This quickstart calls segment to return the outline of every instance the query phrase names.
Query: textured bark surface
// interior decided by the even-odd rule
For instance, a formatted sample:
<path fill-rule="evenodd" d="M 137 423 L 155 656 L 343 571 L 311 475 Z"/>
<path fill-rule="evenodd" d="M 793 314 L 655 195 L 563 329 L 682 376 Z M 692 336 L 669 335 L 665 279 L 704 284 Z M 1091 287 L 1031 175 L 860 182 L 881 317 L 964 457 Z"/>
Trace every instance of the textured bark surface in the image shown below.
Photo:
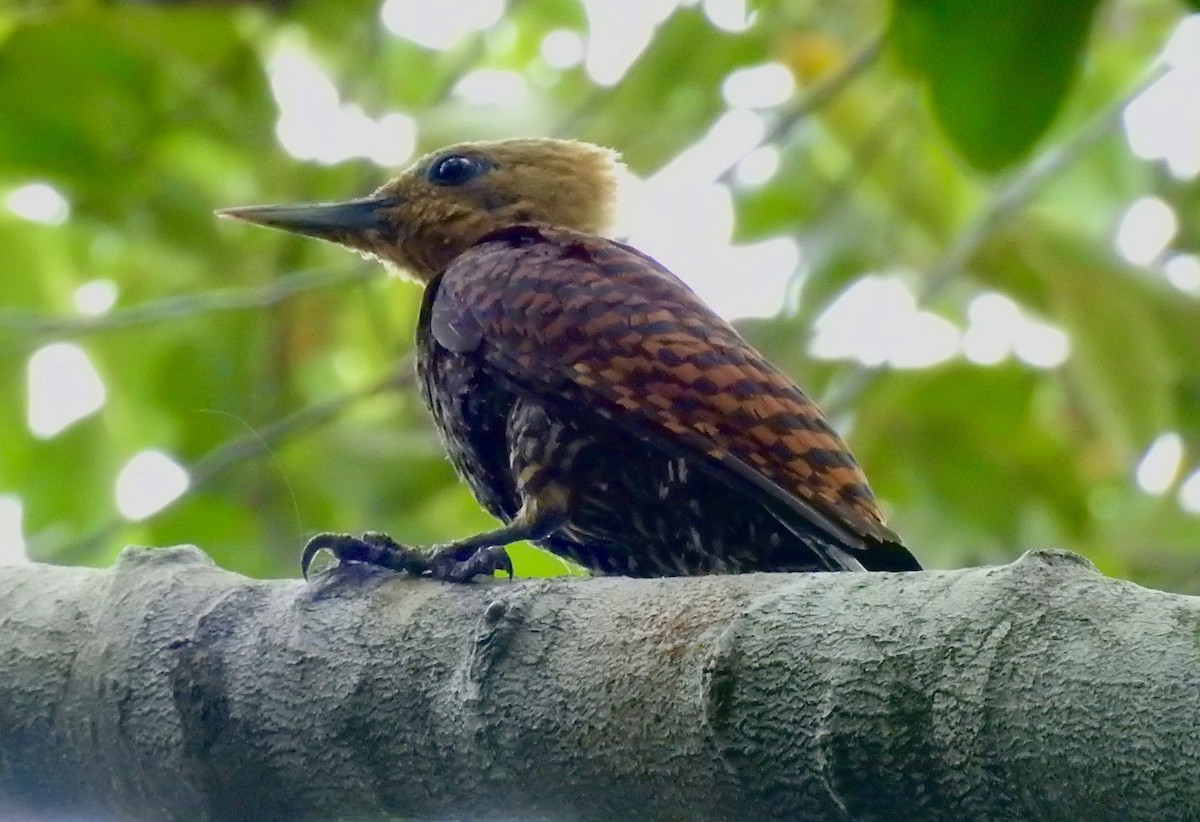
<path fill-rule="evenodd" d="M 218 569 L 196 549 L 129 549 L 106 571 L 32 566 L 0 569 L 0 815 L 137 819 L 419 818 L 456 819 L 1200 820 L 1200 601 L 1101 577 L 1081 559 L 1057 552 L 1029 554 L 1010 566 L 915 574 L 755 575 L 649 580 L 608 578 L 445 585 L 357 567 L 336 568 L 313 583 L 253 581 Z"/>

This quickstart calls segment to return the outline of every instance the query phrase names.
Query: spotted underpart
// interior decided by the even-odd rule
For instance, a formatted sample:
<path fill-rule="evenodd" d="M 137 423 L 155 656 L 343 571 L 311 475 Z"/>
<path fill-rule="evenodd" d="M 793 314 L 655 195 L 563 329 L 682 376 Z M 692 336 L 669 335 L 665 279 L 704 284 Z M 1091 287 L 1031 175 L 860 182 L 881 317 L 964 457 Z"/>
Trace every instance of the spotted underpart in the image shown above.
<path fill-rule="evenodd" d="M 708 473 L 695 469 L 689 458 L 660 455 L 604 421 L 578 422 L 555 412 L 534 399 L 518 398 L 509 417 L 508 446 L 520 497 L 534 497 L 552 484 L 565 492 L 566 521 L 539 544 L 592 570 L 610 574 L 649 576 L 758 571 L 809 571 L 827 569 L 811 546 L 797 537 L 763 507 L 749 503 Z"/>
<path fill-rule="evenodd" d="M 540 544 L 597 571 L 641 576 L 765 570 L 915 569 L 919 566 L 884 521 L 861 469 L 812 401 L 700 301 L 689 288 L 655 261 L 621 244 L 563 229 L 526 225 L 499 230 L 459 256 L 428 286 L 418 330 L 419 368 L 424 395 L 454 463 L 484 507 L 508 523 L 533 506 L 555 513 L 557 525 Z"/>

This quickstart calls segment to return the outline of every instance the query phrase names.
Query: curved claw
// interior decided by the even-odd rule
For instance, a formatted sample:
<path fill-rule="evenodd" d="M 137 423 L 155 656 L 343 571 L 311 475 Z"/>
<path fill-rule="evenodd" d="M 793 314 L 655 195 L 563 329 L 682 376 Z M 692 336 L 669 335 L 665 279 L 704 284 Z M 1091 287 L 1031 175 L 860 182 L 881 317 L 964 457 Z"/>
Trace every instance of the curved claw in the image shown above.
<path fill-rule="evenodd" d="M 344 548 L 347 542 L 359 542 L 356 538 L 348 534 L 330 533 L 320 533 L 308 540 L 303 549 L 301 557 L 301 569 L 304 579 L 308 582 L 308 572 L 313 559 L 324 549 L 339 557 L 339 548 Z"/>
<path fill-rule="evenodd" d="M 496 546 L 499 550 L 499 556 L 495 558 L 496 570 L 501 570 L 506 573 L 510 581 L 514 578 L 514 568 L 511 559 L 508 554 L 505 546 Z"/>
<path fill-rule="evenodd" d="M 470 582 L 474 577 L 482 575 L 491 576 L 496 570 L 502 570 L 512 579 L 514 574 L 511 560 L 504 545 L 495 545 L 478 548 L 467 560 L 455 561 L 453 552 L 445 552 L 437 556 L 431 568 L 431 574 L 434 578 L 450 582 Z"/>
<path fill-rule="evenodd" d="M 420 550 L 402 545 L 386 534 L 378 532 L 367 532 L 358 537 L 341 533 L 321 533 L 314 536 L 304 546 L 301 557 L 301 570 L 306 582 L 311 563 L 320 552 L 328 550 L 340 562 L 361 562 L 396 571 L 404 571 L 416 576 L 428 575 L 436 579 L 455 582 L 467 582 L 479 575 L 492 575 L 496 571 L 504 571 L 511 580 L 514 576 L 513 566 L 504 544 L 493 544 L 477 549 L 463 561 L 456 560 L 464 548 L 455 544 L 444 546 L 439 550 Z"/>

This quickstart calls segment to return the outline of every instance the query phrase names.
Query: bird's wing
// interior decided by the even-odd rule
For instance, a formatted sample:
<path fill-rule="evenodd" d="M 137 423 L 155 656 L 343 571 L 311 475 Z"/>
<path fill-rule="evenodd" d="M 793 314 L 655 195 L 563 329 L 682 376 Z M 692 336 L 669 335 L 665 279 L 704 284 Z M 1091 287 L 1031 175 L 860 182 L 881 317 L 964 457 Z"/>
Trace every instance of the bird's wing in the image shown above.
<path fill-rule="evenodd" d="M 765 494 L 773 509 L 810 531 L 814 526 L 851 551 L 896 547 L 898 567 L 914 563 L 883 519 L 861 469 L 813 402 L 706 306 L 686 285 L 654 260 L 626 246 L 587 235 L 539 226 L 520 226 L 498 232 L 453 261 L 438 284 L 429 319 L 437 343 L 457 352 L 476 351 L 519 389 L 543 398 L 555 397 L 574 407 L 589 407 L 657 446 L 685 454 L 730 479 L 746 481 Z"/>

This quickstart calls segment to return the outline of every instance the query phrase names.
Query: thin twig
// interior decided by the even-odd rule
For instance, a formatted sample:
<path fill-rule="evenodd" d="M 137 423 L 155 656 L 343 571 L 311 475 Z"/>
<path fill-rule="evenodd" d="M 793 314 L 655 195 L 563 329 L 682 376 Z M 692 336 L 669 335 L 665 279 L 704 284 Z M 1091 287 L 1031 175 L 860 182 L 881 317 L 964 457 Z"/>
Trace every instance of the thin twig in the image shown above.
<path fill-rule="evenodd" d="M 383 272 L 376 267 L 364 265 L 348 270 L 315 270 L 298 272 L 279 278 L 261 286 L 235 289 L 225 289 L 152 301 L 98 316 L 49 318 L 31 313 L 10 310 L 0 311 L 0 329 L 28 338 L 29 343 L 50 336 L 84 336 L 219 312 L 262 308 L 278 304 L 304 293 L 342 286 L 380 276 Z"/>
<path fill-rule="evenodd" d="M 768 129 L 763 142 L 771 142 L 783 138 L 794 125 L 826 105 L 856 79 L 872 66 L 881 53 L 886 39 L 886 30 L 879 30 L 863 42 L 837 70 L 821 77 L 796 104 L 781 113 L 779 117 Z"/>
<path fill-rule="evenodd" d="M 727 185 L 737 165 L 750 153 L 760 147 L 784 138 L 797 123 L 816 112 L 831 101 L 873 64 L 880 54 L 885 40 L 885 32 L 881 30 L 870 37 L 854 51 L 846 62 L 835 71 L 825 75 L 815 84 L 797 102 L 780 113 L 768 126 L 755 147 L 730 163 L 715 181 Z"/>
<path fill-rule="evenodd" d="M 365 386 L 350 390 L 300 409 L 262 428 L 217 446 L 195 462 L 189 471 L 191 480 L 190 491 L 200 488 L 238 463 L 266 454 L 276 445 L 299 433 L 310 431 L 332 420 L 349 406 L 394 388 L 405 386 L 412 381 L 411 359 L 407 359 L 389 375 Z"/>
<path fill-rule="evenodd" d="M 394 388 L 405 386 L 413 381 L 412 359 L 406 357 L 391 373 L 365 386 L 349 390 L 296 411 L 266 426 L 222 443 L 185 468 L 191 481 L 185 492 L 158 511 L 157 515 L 180 504 L 236 465 L 272 452 L 273 448 L 293 437 L 312 430 L 332 420 L 351 405 Z M 73 563 L 94 555 L 105 547 L 128 523 L 122 519 L 114 518 L 82 538 L 70 542 L 56 553 L 55 561 Z"/>

